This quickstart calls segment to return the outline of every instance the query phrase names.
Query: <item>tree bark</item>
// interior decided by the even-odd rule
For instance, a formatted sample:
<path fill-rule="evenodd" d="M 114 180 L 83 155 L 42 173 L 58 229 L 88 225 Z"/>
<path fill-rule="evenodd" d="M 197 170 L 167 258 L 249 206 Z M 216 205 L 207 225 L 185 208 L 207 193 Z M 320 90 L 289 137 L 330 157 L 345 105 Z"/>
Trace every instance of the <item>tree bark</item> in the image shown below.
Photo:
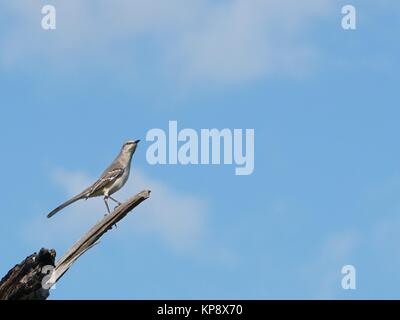
<path fill-rule="evenodd" d="M 49 295 L 49 290 L 43 288 L 42 281 L 46 274 L 42 273 L 43 266 L 54 266 L 56 251 L 43 248 L 38 253 L 35 253 L 29 256 L 10 270 L 4 278 L 0 282 L 0 300 L 45 300 Z"/>
<path fill-rule="evenodd" d="M 48 298 L 49 294 L 49 289 L 66 273 L 76 260 L 92 247 L 98 243 L 97 241 L 109 230 L 126 216 L 130 212 L 143 201 L 149 198 L 150 194 L 150 190 L 144 190 L 129 199 L 117 208 L 111 213 L 105 216 L 97 223 L 85 234 L 55 263 L 56 254 L 55 250 L 42 248 L 39 253 L 35 253 L 29 256 L 10 270 L 4 278 L 0 282 L 0 300 L 44 300 Z"/>

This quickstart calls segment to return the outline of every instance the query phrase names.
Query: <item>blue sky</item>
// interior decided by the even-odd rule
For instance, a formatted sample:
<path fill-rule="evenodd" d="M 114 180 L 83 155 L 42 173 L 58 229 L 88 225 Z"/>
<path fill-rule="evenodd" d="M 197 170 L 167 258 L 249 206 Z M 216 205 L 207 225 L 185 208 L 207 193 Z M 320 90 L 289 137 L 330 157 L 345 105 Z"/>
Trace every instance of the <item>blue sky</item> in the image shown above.
<path fill-rule="evenodd" d="M 398 82 L 400 45 L 398 41 L 400 5 L 393 1 L 274 0 L 264 1 L 116 1 L 50 1 L 57 8 L 57 30 L 41 30 L 41 7 L 49 1 L 0 0 L 0 78 L 2 123 L 0 130 L 2 181 L 0 210 L 2 214 L 0 274 L 5 274 L 13 265 L 41 247 L 55 248 L 59 256 L 105 213 L 101 198 L 75 204 L 50 220 L 45 217 L 50 210 L 94 180 L 115 156 L 126 139 L 143 139 L 151 128 L 167 129 L 169 120 L 177 120 L 179 128 L 253 128 L 255 132 L 255 172 L 248 176 L 234 176 L 234 165 L 209 166 L 149 165 L 144 157 L 149 143 L 144 141 L 136 151 L 130 183 L 116 196 L 121 200 L 140 190 L 150 187 L 153 195 L 72 267 L 51 293 L 51 299 L 279 299 L 321 299 L 399 298 L 400 292 L 400 201 L 399 103 Z M 341 7 L 350 3 L 357 8 L 357 31 L 344 31 L 341 27 Z M 357 289 L 348 291 L 341 289 L 341 267 L 347 264 L 355 265 L 357 272 Z"/>

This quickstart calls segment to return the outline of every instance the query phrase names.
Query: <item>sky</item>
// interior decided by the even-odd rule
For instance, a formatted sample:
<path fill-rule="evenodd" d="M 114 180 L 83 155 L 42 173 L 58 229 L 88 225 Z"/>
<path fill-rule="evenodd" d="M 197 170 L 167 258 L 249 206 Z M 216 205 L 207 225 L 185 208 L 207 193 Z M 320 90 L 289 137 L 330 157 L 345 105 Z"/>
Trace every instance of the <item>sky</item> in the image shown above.
<path fill-rule="evenodd" d="M 1 119 L 0 134 L 2 179 L 0 211 L 2 216 L 0 227 L 0 276 L 40 247 L 55 248 L 58 258 L 86 231 L 106 213 L 102 198 L 78 202 L 50 219 L 45 216 L 56 206 L 92 183 L 115 157 L 126 140 L 142 139 L 133 159 L 130 181 L 115 197 L 122 201 L 143 189 L 152 189 L 151 196 L 102 238 L 101 242 L 80 258 L 51 291 L 50 299 L 398 299 L 400 295 L 400 190 L 399 105 L 400 5 L 396 1 L 322 0 L 226 0 L 210 1 L 158 0 L 80 1 L 0 0 L 0 73 Z M 150 165 L 145 153 L 152 142 L 146 141 L 146 134 L 153 128 L 168 130 L 169 121 L 177 121 L 179 129 L 255 129 L 254 172 L 249 175 L 235 176 L 235 164 L 207 165 Z M 56 30 L 42 30 L 42 7 L 48 3 L 56 7 Z M 344 30 L 341 25 L 343 5 L 356 7 L 357 30 Z M 354 265 L 356 272 L 356 290 L 344 290 L 341 285 L 344 265 Z"/>

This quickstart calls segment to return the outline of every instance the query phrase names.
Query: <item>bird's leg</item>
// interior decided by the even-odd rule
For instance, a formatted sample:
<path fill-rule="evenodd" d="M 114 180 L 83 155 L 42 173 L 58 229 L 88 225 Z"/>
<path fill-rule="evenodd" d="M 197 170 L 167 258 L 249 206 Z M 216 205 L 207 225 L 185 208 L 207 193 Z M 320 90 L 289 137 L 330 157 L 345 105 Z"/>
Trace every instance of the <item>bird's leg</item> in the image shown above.
<path fill-rule="evenodd" d="M 117 205 L 115 208 L 119 207 L 121 204 L 120 202 L 110 196 L 107 197 L 118 204 Z M 117 228 L 117 224 L 113 225 L 116 227 L 114 228 Z"/>
<path fill-rule="evenodd" d="M 110 199 L 116 203 L 117 203 L 117 204 L 116 208 L 122 205 L 123 204 L 110 196 L 109 197 Z"/>
<path fill-rule="evenodd" d="M 103 198 L 105 204 L 107 208 L 108 214 L 112 213 L 110 211 L 110 210 L 107 199 L 108 199 L 108 196 L 104 196 L 104 200 Z"/>

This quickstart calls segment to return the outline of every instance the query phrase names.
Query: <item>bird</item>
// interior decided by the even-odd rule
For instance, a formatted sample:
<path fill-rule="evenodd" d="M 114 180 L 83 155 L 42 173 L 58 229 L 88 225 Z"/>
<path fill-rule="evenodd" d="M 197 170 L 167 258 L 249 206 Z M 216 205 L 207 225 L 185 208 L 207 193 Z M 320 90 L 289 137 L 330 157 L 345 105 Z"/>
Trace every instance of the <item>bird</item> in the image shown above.
<path fill-rule="evenodd" d="M 112 195 L 123 187 L 127 181 L 129 177 L 132 157 L 136 150 L 138 144 L 141 140 L 131 140 L 124 143 L 119 154 L 107 169 L 103 172 L 98 180 L 90 186 L 80 193 L 63 203 L 53 210 L 46 217 L 50 218 L 66 207 L 79 200 L 102 196 L 108 212 L 110 214 L 110 208 L 108 202 L 108 198 L 115 202 L 118 206 L 122 204 L 111 196 Z"/>

